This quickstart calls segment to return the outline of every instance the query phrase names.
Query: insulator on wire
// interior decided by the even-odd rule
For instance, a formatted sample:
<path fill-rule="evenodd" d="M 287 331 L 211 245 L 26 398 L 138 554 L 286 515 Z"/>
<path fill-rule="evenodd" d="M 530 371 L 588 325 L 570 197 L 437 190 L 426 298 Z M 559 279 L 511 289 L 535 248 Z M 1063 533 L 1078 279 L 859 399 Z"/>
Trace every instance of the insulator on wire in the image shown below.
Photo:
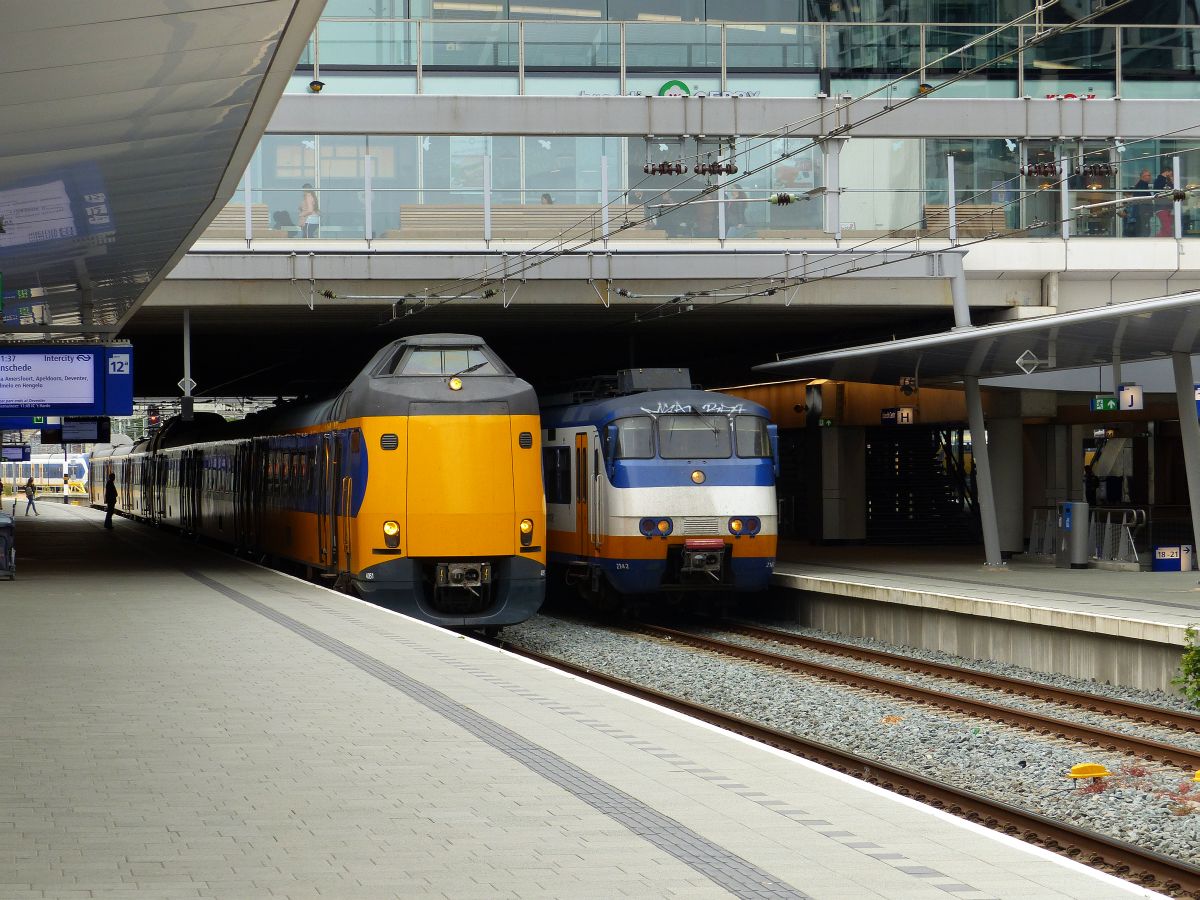
<path fill-rule="evenodd" d="M 653 168 L 651 164 L 648 163 L 644 165 L 643 170 L 644 174 L 651 174 L 652 168 Z"/>
<path fill-rule="evenodd" d="M 768 202 L 773 205 L 785 206 L 791 204 L 795 198 L 792 194 L 784 192 L 770 194 Z"/>

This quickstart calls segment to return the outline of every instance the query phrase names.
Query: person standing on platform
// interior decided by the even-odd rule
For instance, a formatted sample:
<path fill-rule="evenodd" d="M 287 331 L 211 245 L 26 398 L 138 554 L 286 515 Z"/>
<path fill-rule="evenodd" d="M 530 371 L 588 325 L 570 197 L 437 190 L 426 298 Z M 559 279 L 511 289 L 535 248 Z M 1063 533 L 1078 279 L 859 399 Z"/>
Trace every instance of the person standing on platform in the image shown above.
<path fill-rule="evenodd" d="M 25 514 L 27 517 L 31 508 L 36 516 L 40 516 L 35 504 L 36 488 L 33 477 L 30 476 L 24 486 L 24 492 L 27 499 L 27 503 Z"/>
<path fill-rule="evenodd" d="M 110 473 L 107 479 L 105 489 L 105 496 L 106 514 L 104 526 L 107 529 L 113 529 L 112 521 L 118 497 L 118 491 L 115 482 L 115 473 Z"/>

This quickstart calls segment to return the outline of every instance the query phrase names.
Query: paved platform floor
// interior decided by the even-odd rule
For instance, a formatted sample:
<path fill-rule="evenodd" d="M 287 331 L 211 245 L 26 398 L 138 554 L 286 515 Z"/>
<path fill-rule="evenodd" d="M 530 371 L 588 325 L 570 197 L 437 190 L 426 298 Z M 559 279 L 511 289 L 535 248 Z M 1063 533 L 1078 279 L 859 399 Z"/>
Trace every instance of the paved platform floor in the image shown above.
<path fill-rule="evenodd" d="M 1055 568 L 1051 563 L 1017 557 L 1000 567 L 985 567 L 982 547 L 942 547 L 816 546 L 785 540 L 780 547 L 775 582 L 778 586 L 912 605 L 1152 641 L 1182 645 L 1184 628 L 1200 622 L 1200 572 L 1129 572 L 1094 569 L 1078 570 Z"/>
<path fill-rule="evenodd" d="M 40 519 L 17 518 L 18 580 L 0 583 L 0 898 L 541 897 L 1088 898 L 1154 895 L 1067 861 L 742 739 L 358 601 L 128 522 L 107 533 L 92 509 L 43 503 Z"/>

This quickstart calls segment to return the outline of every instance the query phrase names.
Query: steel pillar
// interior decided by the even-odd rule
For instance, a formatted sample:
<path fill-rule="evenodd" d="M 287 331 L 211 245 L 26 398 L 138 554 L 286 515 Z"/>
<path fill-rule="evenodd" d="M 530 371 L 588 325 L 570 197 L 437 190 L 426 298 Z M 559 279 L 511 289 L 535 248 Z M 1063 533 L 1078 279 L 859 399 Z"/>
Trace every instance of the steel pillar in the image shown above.
<path fill-rule="evenodd" d="M 1172 352 L 1172 361 L 1180 428 L 1192 523 L 1193 551 L 1196 547 L 1197 527 L 1200 523 L 1200 423 L 1198 419 L 1191 357 L 1188 352 Z"/>
<path fill-rule="evenodd" d="M 998 521 L 993 489 L 981 395 L 977 376 L 964 376 L 964 384 L 970 429 L 972 438 L 972 455 L 984 543 L 986 564 L 990 566 L 1004 566 L 1000 546 Z"/>

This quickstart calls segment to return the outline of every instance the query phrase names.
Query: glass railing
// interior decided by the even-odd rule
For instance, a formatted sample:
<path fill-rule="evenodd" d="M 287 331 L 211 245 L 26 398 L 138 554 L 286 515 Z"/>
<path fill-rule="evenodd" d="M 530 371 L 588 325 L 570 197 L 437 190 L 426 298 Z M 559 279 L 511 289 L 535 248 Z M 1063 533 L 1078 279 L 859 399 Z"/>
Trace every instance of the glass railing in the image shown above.
<path fill-rule="evenodd" d="M 425 242 L 498 241 L 565 246 L 578 241 L 767 240 L 828 240 L 835 229 L 827 220 L 826 202 L 818 195 L 807 201 L 799 191 L 786 206 L 769 201 L 779 188 L 731 184 L 722 192 L 710 192 L 704 179 L 667 179 L 665 184 L 611 189 L 606 196 L 602 187 L 547 185 L 487 190 L 482 184 L 416 188 L 352 186 L 315 189 L 317 212 L 301 212 L 304 190 L 295 188 L 241 189 L 201 237 L 201 241 L 244 242 Z M 920 239 L 951 240 L 967 244 L 996 239 L 1025 238 L 1184 238 L 1200 236 L 1200 205 L 1190 197 L 1177 203 L 1164 193 L 1093 186 L 1077 187 L 1013 185 L 993 190 L 959 189 L 952 209 L 943 184 L 907 188 L 843 187 L 839 200 L 840 220 L 836 226 L 843 239 L 878 238 L 905 241 Z"/>
<path fill-rule="evenodd" d="M 879 24 L 775 22 L 751 23 L 368 19 L 322 18 L 298 65 L 309 78 L 298 78 L 289 90 L 303 91 L 312 74 L 367 70 L 408 76 L 415 92 L 508 94 L 655 93 L 677 80 L 683 93 L 760 90 L 773 96 L 812 96 L 825 76 L 835 91 L 860 90 L 912 72 L 912 85 L 960 79 L 945 92 L 953 96 L 1196 97 L 1195 79 L 1200 76 L 1200 26 L 1086 26 L 1039 41 L 1031 25 L 1002 27 L 988 24 Z M 349 81 L 340 92 L 377 91 L 372 80 Z M 601 75 L 606 80 L 589 84 L 587 78 Z"/>

